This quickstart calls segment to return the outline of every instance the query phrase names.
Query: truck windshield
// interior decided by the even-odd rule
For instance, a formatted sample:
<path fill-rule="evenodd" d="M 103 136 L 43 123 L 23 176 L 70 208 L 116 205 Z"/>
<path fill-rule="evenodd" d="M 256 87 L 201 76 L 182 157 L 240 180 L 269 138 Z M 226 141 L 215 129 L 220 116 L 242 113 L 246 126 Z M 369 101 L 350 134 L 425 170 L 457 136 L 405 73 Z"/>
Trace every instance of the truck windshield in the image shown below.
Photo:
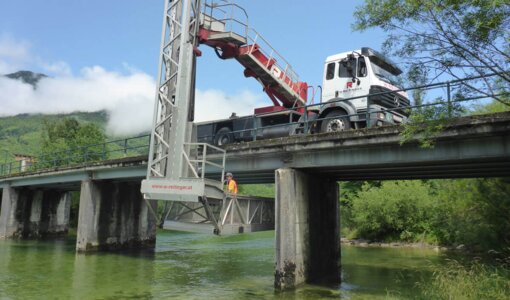
<path fill-rule="evenodd" d="M 392 74 L 388 71 L 382 67 L 371 61 L 372 70 L 377 77 L 382 80 L 398 87 L 401 87 L 401 83 L 400 78 Z"/>

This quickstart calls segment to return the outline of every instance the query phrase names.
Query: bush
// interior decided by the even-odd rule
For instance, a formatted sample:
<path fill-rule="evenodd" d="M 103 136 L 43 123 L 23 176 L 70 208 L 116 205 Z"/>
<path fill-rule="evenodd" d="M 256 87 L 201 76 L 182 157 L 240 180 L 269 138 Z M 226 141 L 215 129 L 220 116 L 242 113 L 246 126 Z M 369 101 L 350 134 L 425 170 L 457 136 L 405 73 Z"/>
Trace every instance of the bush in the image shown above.
<path fill-rule="evenodd" d="M 440 205 L 437 210 L 434 223 L 435 233 L 441 243 L 446 244 L 464 244 L 478 251 L 499 250 L 504 249 L 510 245 L 510 222 L 508 218 L 510 211 L 510 179 L 493 178 L 491 179 L 473 179 L 437 181 L 438 187 L 438 195 Z"/>
<path fill-rule="evenodd" d="M 346 236 L 377 240 L 423 241 L 430 243 L 456 246 L 461 244 L 474 251 L 481 252 L 492 250 L 501 251 L 510 246 L 510 222 L 508 218 L 510 211 L 510 180 L 503 178 L 493 178 L 489 179 L 477 179 L 416 181 L 392 181 L 363 183 L 358 189 L 346 188 L 342 183 L 341 210 L 342 234 Z"/>
<path fill-rule="evenodd" d="M 378 240 L 395 240 L 414 241 L 422 238 L 433 231 L 431 222 L 437 200 L 429 193 L 430 185 L 421 181 L 387 181 L 382 183 L 380 187 L 373 186 L 369 184 L 364 184 L 361 189 L 351 200 L 351 214 L 349 223 L 356 228 L 360 237 Z"/>

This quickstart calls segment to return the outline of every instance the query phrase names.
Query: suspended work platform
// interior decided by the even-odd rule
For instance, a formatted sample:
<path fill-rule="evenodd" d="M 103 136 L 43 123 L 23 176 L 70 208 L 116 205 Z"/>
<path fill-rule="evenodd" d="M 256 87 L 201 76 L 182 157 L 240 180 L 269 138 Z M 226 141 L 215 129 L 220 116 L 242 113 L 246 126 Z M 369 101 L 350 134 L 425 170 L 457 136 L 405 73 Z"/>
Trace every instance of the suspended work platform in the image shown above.
<path fill-rule="evenodd" d="M 148 161 L 147 178 L 141 182 L 141 190 L 148 205 L 151 200 L 165 200 L 166 211 L 164 226 L 169 229 L 213 232 L 217 234 L 248 232 L 274 228 L 274 201 L 267 199 L 223 194 L 223 186 L 225 170 L 225 150 L 214 146 L 196 142 L 196 137 L 193 132 L 195 101 L 196 57 L 200 55 L 199 45 L 204 44 L 213 48 L 221 59 L 235 58 L 245 69 L 243 74 L 247 77 L 252 77 L 259 81 L 273 102 L 271 109 L 298 108 L 306 103 L 308 85 L 300 80 L 290 65 L 255 31 L 248 26 L 248 16 L 242 7 L 228 1 L 196 0 L 166 0 L 160 56 L 159 73 Z M 209 160 L 207 154 L 217 157 L 219 153 L 224 158 L 221 162 Z M 215 178 L 205 175 L 206 171 L 222 175 Z M 157 215 L 149 205 L 151 212 Z"/>
<path fill-rule="evenodd" d="M 227 194 L 222 200 L 214 199 L 207 199 L 203 202 L 198 203 L 182 202 L 167 202 L 165 208 L 165 216 L 163 225 L 163 229 L 172 230 L 205 233 L 211 233 L 224 235 L 269 230 L 273 230 L 275 222 L 274 199 L 270 198 L 247 196 L 236 196 Z"/>

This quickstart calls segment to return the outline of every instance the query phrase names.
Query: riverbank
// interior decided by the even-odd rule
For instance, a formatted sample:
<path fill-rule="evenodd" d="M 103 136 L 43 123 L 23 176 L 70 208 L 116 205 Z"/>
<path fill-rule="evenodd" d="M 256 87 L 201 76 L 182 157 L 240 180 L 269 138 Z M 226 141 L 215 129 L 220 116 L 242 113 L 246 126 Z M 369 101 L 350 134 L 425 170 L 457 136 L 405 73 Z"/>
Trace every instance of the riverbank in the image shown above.
<path fill-rule="evenodd" d="M 426 249 L 430 249 L 438 251 L 456 251 L 464 253 L 469 253 L 468 249 L 463 245 L 455 246 L 440 246 L 431 244 L 424 242 L 412 242 L 414 243 L 406 242 L 386 242 L 374 241 L 363 239 L 353 239 L 341 238 L 341 244 L 343 245 L 359 247 L 368 248 L 405 248 Z"/>

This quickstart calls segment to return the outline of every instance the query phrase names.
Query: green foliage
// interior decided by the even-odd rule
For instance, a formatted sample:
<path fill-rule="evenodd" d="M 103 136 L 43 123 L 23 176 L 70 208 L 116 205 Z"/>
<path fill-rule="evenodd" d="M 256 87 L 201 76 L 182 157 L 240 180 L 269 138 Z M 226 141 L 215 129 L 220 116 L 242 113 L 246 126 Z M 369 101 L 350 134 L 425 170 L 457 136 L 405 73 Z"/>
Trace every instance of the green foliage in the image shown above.
<path fill-rule="evenodd" d="M 429 192 L 429 185 L 420 181 L 387 181 L 382 183 L 380 187 L 375 187 L 368 184 L 363 185 L 362 189 L 352 199 L 352 212 L 351 223 L 361 237 L 378 240 L 393 239 L 411 241 L 418 239 L 424 234 L 428 234 L 432 232 L 429 220 L 431 219 L 436 200 Z"/>
<path fill-rule="evenodd" d="M 478 252 L 497 250 L 502 252 L 510 246 L 510 221 L 507 217 L 510 213 L 510 179 L 500 178 L 482 179 L 442 180 L 418 181 L 386 181 L 379 185 L 365 183 L 357 192 L 347 191 L 342 191 L 341 211 L 342 233 L 350 238 L 356 237 L 375 240 L 384 240 L 423 241 L 445 245 L 464 245 L 468 248 Z"/>
<path fill-rule="evenodd" d="M 42 138 L 43 124 L 45 120 L 54 121 L 67 117 L 75 119 L 80 123 L 93 123 L 104 129 L 107 118 L 106 112 L 85 113 L 77 112 L 79 113 L 50 115 L 34 114 L 33 115 L 25 114 L 9 117 L 0 118 L 0 150 L 5 149 L 8 153 L 8 161 L 14 158 L 13 153 L 36 156 L 40 154 L 40 149 L 42 142 Z M 3 150 L 0 157 L 2 159 L 0 163 L 3 163 Z"/>
<path fill-rule="evenodd" d="M 404 125 L 404 129 L 400 135 L 400 143 L 401 145 L 415 139 L 419 141 L 421 147 L 426 148 L 431 148 L 435 145 L 435 140 L 444 129 L 451 117 L 458 117 L 463 112 L 463 108 L 458 105 L 454 104 L 441 103 L 441 105 L 427 106 L 415 109 L 408 120 Z M 437 100 L 439 104 L 440 99 Z"/>
<path fill-rule="evenodd" d="M 42 137 L 42 142 L 38 165 L 42 167 L 59 165 L 104 159 L 106 158 L 103 152 L 103 144 L 107 139 L 101 128 L 97 125 L 93 123 L 81 124 L 74 118 L 64 118 L 60 120 L 46 120 L 43 122 Z"/>
<path fill-rule="evenodd" d="M 440 243 L 447 244 L 463 244 L 475 250 L 484 251 L 494 249 L 499 250 L 506 249 L 510 244 L 510 221 L 508 217 L 510 210 L 510 180 L 503 178 L 495 179 L 472 179 L 436 181 L 438 197 L 440 205 L 436 211 L 434 223 L 435 233 Z"/>
<path fill-rule="evenodd" d="M 79 112 L 68 114 L 49 115 L 35 114 L 23 114 L 11 117 L 0 118 L 0 173 L 4 170 L 1 166 L 5 162 L 14 162 L 14 154 L 19 154 L 36 156 L 39 163 L 37 167 L 47 167 L 72 163 L 80 163 L 86 157 L 88 161 L 106 158 L 112 159 L 130 156 L 147 155 L 149 141 L 149 137 L 125 139 L 118 137 L 109 137 L 109 140 L 120 139 L 116 141 L 107 143 L 104 149 L 102 145 L 105 136 L 103 132 L 108 116 L 105 111 L 91 113 Z M 85 149 L 82 145 L 90 145 L 97 143 L 102 144 Z M 103 155 L 105 149 L 107 154 Z"/>
<path fill-rule="evenodd" d="M 274 184 L 238 184 L 238 194 L 242 195 L 253 196 L 263 197 L 274 198 L 275 194 L 275 189 Z"/>
<path fill-rule="evenodd" d="M 510 294 L 510 272 L 505 268 L 488 266 L 476 261 L 470 265 L 466 266 L 456 261 L 449 261 L 446 265 L 435 270 L 432 280 L 419 284 L 426 299 L 507 299 Z"/>
<path fill-rule="evenodd" d="M 474 112 L 478 114 L 491 113 L 506 112 L 510 111 L 510 106 L 508 106 L 500 102 L 496 101 L 492 101 L 491 103 L 475 107 Z"/>
<path fill-rule="evenodd" d="M 460 78 L 495 73 L 499 75 L 486 79 L 465 83 L 461 87 L 465 94 L 475 93 L 490 96 L 496 94 L 496 85 L 499 93 L 507 93 L 510 89 L 510 54 L 508 25 L 510 21 L 510 5 L 507 0 L 482 1 L 478 0 L 432 0 L 428 1 L 414 0 L 365 0 L 364 4 L 358 7 L 355 12 L 355 21 L 353 28 L 361 31 L 373 28 L 381 28 L 389 34 L 384 44 L 384 51 L 396 57 L 405 64 L 411 83 L 422 83 L 431 82 L 446 74 L 453 78 Z M 498 96 L 493 96 L 496 100 L 509 105 L 509 99 Z M 420 102 L 423 95 L 418 95 L 416 102 Z"/>

